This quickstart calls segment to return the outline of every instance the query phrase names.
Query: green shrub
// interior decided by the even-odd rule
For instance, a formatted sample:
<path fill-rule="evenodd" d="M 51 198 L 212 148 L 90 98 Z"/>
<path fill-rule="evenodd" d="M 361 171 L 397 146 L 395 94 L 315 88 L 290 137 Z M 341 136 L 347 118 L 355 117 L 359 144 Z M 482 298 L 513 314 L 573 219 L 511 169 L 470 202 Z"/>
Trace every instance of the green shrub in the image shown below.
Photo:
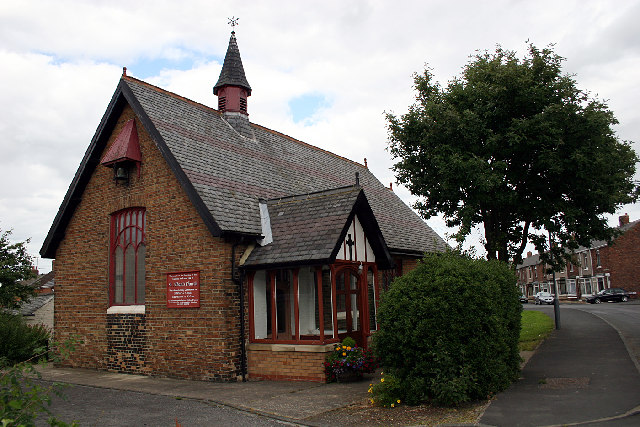
<path fill-rule="evenodd" d="M 0 366 L 7 365 L 11 365 L 28 360 L 37 355 L 46 351 L 50 337 L 50 333 L 48 329 L 41 325 L 27 325 L 21 315 L 15 315 L 4 312 L 0 312 Z"/>
<path fill-rule="evenodd" d="M 356 347 L 357 345 L 356 341 L 351 337 L 347 336 L 342 341 L 342 345 L 348 347 Z"/>
<path fill-rule="evenodd" d="M 516 284 L 516 276 L 508 266 L 497 261 L 478 260 L 453 252 L 427 255 L 414 270 L 394 281 L 389 291 L 382 295 L 378 313 L 379 330 L 374 336 L 374 348 L 386 372 L 398 379 L 402 389 L 402 400 L 412 405 L 428 400 L 441 405 L 455 405 L 466 401 L 483 399 L 508 387 L 518 377 L 520 360 L 518 346 L 522 308 L 518 300 L 519 293 Z"/>
<path fill-rule="evenodd" d="M 400 382 L 397 378 L 390 374 L 381 373 L 382 377 L 379 382 L 371 383 L 369 388 L 370 398 L 370 402 L 375 405 L 392 408 L 402 403 L 401 397 L 403 394 L 402 386 Z"/>

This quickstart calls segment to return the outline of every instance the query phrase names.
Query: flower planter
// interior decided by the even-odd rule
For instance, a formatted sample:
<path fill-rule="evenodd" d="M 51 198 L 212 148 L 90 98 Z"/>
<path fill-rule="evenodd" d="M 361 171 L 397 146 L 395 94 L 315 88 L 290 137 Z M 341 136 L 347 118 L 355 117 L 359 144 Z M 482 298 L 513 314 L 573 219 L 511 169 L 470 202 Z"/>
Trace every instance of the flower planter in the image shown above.
<path fill-rule="evenodd" d="M 342 383 L 346 383 L 359 381 L 363 379 L 363 374 L 360 372 L 351 370 L 347 370 L 345 371 L 340 373 L 336 373 L 336 378 L 338 382 Z"/>

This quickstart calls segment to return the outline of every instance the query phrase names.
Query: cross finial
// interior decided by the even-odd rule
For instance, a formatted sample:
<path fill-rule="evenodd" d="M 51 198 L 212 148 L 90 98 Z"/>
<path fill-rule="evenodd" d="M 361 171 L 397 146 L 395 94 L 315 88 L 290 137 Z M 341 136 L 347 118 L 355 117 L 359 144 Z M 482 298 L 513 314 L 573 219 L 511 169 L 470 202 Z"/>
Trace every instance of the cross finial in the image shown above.
<path fill-rule="evenodd" d="M 238 22 L 239 18 L 235 18 L 233 15 L 231 18 L 228 18 L 228 24 L 232 27 L 232 31 L 234 31 L 234 27 L 238 25 L 239 25 Z"/>

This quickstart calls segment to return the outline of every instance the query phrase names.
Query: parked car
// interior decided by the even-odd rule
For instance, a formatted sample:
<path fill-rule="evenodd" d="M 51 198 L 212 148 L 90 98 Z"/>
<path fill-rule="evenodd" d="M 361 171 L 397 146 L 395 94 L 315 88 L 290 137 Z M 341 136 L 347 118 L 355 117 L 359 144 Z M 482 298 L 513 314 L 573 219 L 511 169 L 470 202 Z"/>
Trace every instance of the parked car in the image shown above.
<path fill-rule="evenodd" d="M 528 297 L 524 295 L 522 295 L 519 297 L 519 301 L 522 303 L 528 303 Z"/>
<path fill-rule="evenodd" d="M 619 288 L 612 288 L 606 289 L 600 291 L 596 294 L 586 298 L 586 302 L 598 304 L 602 302 L 606 302 L 615 301 L 624 302 L 628 301 L 629 297 L 629 293 L 623 289 Z"/>
<path fill-rule="evenodd" d="M 553 304 L 554 302 L 554 296 L 548 292 L 542 291 L 536 294 L 534 298 L 534 303 L 537 304 Z"/>

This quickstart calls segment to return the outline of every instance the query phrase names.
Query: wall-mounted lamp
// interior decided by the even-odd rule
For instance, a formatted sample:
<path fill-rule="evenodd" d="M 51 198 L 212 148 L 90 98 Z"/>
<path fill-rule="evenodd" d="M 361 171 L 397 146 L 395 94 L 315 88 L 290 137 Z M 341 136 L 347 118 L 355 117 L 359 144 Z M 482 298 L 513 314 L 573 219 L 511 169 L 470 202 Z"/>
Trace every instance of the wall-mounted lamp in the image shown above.
<path fill-rule="evenodd" d="M 358 267 L 358 272 L 360 275 L 363 271 L 363 265 L 361 261 Z"/>
<path fill-rule="evenodd" d="M 120 163 L 115 165 L 114 170 L 114 179 L 117 184 L 121 184 L 125 186 L 129 185 L 129 166 L 125 163 Z"/>

